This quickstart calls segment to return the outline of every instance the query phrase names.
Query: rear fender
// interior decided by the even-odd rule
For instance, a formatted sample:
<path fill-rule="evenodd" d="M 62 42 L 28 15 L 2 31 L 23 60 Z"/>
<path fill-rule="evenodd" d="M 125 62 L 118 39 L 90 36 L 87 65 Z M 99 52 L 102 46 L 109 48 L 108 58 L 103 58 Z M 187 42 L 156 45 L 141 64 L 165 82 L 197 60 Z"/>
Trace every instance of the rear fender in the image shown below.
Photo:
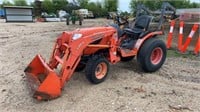
<path fill-rule="evenodd" d="M 154 31 L 156 32 L 152 32 L 137 40 L 136 45 L 135 43 L 134 51 L 138 52 L 141 47 L 146 40 L 152 38 L 153 38 L 158 35 L 162 35 L 164 33 L 161 31 Z"/>

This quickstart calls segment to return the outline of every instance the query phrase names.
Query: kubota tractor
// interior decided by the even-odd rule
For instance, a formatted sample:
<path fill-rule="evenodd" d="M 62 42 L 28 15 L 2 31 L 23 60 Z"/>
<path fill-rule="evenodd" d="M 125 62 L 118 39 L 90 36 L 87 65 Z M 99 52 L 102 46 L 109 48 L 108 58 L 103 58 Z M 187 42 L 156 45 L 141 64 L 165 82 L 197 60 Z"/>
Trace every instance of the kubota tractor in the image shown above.
<path fill-rule="evenodd" d="M 115 64 L 120 61 L 128 61 L 136 57 L 139 64 L 142 69 L 146 72 L 153 72 L 157 70 L 162 66 L 165 61 L 166 57 L 166 47 L 163 41 L 159 40 L 158 37 L 164 33 L 160 30 L 152 31 L 148 29 L 151 19 L 151 17 L 147 15 L 143 15 L 136 18 L 136 19 L 134 28 L 126 28 L 122 30 L 116 25 L 101 27 L 87 28 L 79 29 L 69 32 L 63 32 L 57 39 L 51 56 L 49 62 L 45 62 L 41 55 L 36 55 L 35 57 L 27 67 L 25 71 L 26 76 L 31 88 L 34 92 L 33 97 L 39 100 L 46 100 L 55 98 L 61 96 L 61 91 L 64 87 L 65 83 L 70 79 L 75 71 L 79 71 L 85 68 L 86 78 L 92 83 L 97 84 L 103 82 L 106 78 L 108 74 L 109 68 L 109 64 Z M 58 72 L 54 70 L 57 69 L 58 65 L 62 65 Z"/>

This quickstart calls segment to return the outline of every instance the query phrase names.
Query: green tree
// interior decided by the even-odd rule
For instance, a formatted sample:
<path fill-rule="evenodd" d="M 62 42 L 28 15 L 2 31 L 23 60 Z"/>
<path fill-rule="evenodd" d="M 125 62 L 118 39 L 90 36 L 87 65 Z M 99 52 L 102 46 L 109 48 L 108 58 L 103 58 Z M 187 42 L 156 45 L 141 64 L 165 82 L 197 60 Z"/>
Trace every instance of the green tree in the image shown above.
<path fill-rule="evenodd" d="M 94 12 L 98 14 L 95 16 L 100 17 L 105 17 L 107 15 L 107 11 L 106 8 L 103 7 L 103 3 L 98 1 L 96 3 L 97 11 Z"/>
<path fill-rule="evenodd" d="M 33 12 L 36 17 L 41 16 L 42 10 L 42 2 L 38 0 L 34 0 L 36 1 L 30 3 L 30 6 L 33 7 Z"/>
<path fill-rule="evenodd" d="M 94 3 L 96 2 L 89 2 L 85 8 L 91 11 L 97 11 L 98 8 L 96 4 Z"/>
<path fill-rule="evenodd" d="M 3 8 L 3 6 L 12 6 L 13 4 L 8 0 L 3 0 L 1 7 Z"/>
<path fill-rule="evenodd" d="M 28 6 L 27 2 L 25 1 L 27 0 L 14 0 L 14 5 L 17 6 Z"/>
<path fill-rule="evenodd" d="M 77 2 L 81 8 L 86 8 L 88 6 L 89 0 L 77 0 Z"/>
<path fill-rule="evenodd" d="M 52 1 L 55 11 L 61 10 L 65 10 L 66 6 L 67 6 L 68 2 L 67 0 L 52 0 Z"/>
<path fill-rule="evenodd" d="M 130 5 L 130 9 L 131 7 L 132 12 L 136 11 L 137 4 L 143 4 L 151 10 L 156 10 L 161 8 L 161 6 L 162 2 L 166 1 L 168 2 L 177 9 L 180 8 L 198 8 L 198 4 L 199 6 L 200 4 L 196 3 L 191 3 L 190 0 L 155 0 L 157 1 L 149 0 L 131 0 Z"/>
<path fill-rule="evenodd" d="M 191 3 L 190 6 L 192 8 L 200 8 L 200 3 Z"/>
<path fill-rule="evenodd" d="M 190 0 L 176 0 L 174 1 L 172 0 L 167 1 L 176 8 L 189 8 L 191 3 L 190 4 Z"/>
<path fill-rule="evenodd" d="M 93 12 L 93 14 L 97 17 L 101 17 L 106 15 L 107 11 L 103 3 L 104 2 L 95 1 L 97 2 L 90 2 L 90 0 L 73 0 L 72 2 L 74 3 L 70 3 L 68 4 L 66 9 L 67 9 L 66 11 L 70 13 L 72 9 L 75 10 L 82 8 L 84 9 L 88 9 L 88 10 Z M 115 0 L 113 1 L 117 2 Z"/>
<path fill-rule="evenodd" d="M 97 1 L 96 3 L 94 2 L 89 2 L 86 8 L 87 9 L 90 11 L 92 11 L 95 17 L 100 17 L 104 15 L 105 11 L 103 7 L 102 8 L 102 3 Z"/>
<path fill-rule="evenodd" d="M 70 4 L 69 2 L 65 8 L 65 11 L 71 14 L 73 10 L 77 10 L 81 8 L 76 4 L 70 2 Z"/>
<path fill-rule="evenodd" d="M 55 13 L 56 11 L 54 8 L 53 2 L 50 0 L 44 0 L 42 3 L 42 11 L 44 11 L 48 13 Z"/>
<path fill-rule="evenodd" d="M 104 0 L 104 5 L 105 9 L 109 12 L 117 11 L 118 5 L 118 0 Z"/>
<path fill-rule="evenodd" d="M 89 9 L 87 10 L 92 11 L 95 17 L 101 17 L 106 16 L 107 12 L 107 9 L 105 7 L 105 1 L 101 2 L 100 1 L 92 2 L 89 0 L 71 0 L 70 4 L 69 2 L 66 8 L 64 9 L 68 12 L 71 13 L 73 9 L 74 10 L 81 9 L 81 8 L 85 9 Z M 111 4 L 115 4 L 114 6 L 112 5 L 108 5 L 111 7 L 111 6 L 115 8 L 111 8 L 109 9 L 112 11 L 117 11 L 117 7 L 118 1 L 117 3 L 113 3 Z M 116 2 L 116 0 L 111 0 L 111 1 Z M 108 4 L 109 2 L 110 4 L 110 0 L 107 0 L 109 1 Z"/>

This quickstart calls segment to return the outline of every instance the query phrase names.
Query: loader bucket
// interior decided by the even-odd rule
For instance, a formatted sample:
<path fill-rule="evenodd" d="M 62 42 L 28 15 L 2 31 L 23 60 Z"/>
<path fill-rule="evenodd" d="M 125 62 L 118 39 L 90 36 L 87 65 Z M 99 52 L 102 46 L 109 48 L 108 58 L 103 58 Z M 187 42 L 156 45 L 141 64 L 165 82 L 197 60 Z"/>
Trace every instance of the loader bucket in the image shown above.
<path fill-rule="evenodd" d="M 45 62 L 40 55 L 36 55 L 35 57 L 24 71 L 26 75 L 28 84 L 28 88 L 29 86 L 33 94 L 33 97 L 39 100 L 47 100 L 55 98 L 59 96 L 60 96 L 61 92 L 61 88 L 60 79 L 57 75 Z"/>

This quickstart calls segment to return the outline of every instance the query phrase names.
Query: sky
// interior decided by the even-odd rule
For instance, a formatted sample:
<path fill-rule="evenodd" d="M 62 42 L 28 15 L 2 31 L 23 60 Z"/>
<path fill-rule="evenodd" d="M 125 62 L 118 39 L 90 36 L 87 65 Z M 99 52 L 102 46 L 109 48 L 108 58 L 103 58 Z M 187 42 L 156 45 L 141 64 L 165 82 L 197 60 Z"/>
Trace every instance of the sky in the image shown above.
<path fill-rule="evenodd" d="M 126 11 L 130 12 L 129 4 L 131 0 L 119 0 L 119 10 L 122 11 Z M 89 0 L 94 2 L 99 1 L 104 1 L 102 0 Z"/>
<path fill-rule="evenodd" d="M 130 12 L 130 10 L 129 6 L 130 8 L 129 4 L 131 0 L 119 0 L 119 8 L 117 8 L 121 11 L 126 11 Z M 190 0 L 191 2 L 195 2 L 200 3 L 200 0 Z M 100 1 L 104 1 L 102 0 L 89 0 L 93 2 Z M 28 3 L 35 1 L 33 0 L 26 0 Z M 3 0 L 0 0 L 0 4 L 1 4 Z M 13 0 L 8 0 L 11 1 Z"/>
<path fill-rule="evenodd" d="M 129 4 L 131 0 L 119 0 L 119 8 L 120 10 L 130 12 L 130 7 L 129 9 L 130 5 Z"/>

